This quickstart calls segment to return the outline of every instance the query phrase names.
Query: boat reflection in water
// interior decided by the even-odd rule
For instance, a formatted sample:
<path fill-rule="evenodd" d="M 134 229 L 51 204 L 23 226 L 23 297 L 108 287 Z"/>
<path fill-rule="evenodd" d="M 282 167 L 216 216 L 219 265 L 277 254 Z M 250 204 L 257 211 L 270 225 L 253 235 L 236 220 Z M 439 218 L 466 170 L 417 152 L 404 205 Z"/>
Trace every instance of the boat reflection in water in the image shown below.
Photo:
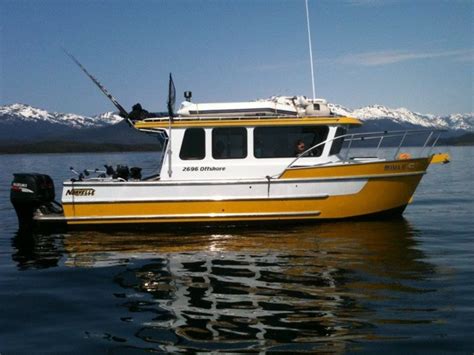
<path fill-rule="evenodd" d="M 347 350 L 354 340 L 369 340 L 381 335 L 376 331 L 378 318 L 405 325 L 418 321 L 416 312 L 393 312 L 397 307 L 396 299 L 427 292 L 417 281 L 424 280 L 433 273 L 431 265 L 423 261 L 424 256 L 416 247 L 416 231 L 403 219 L 390 221 L 342 222 L 302 226 L 281 230 L 227 230 L 228 234 L 216 230 L 193 234 L 103 234 L 95 232 L 77 232 L 60 239 L 64 246 L 65 265 L 73 267 L 105 267 L 124 265 L 113 278 L 124 290 L 119 302 L 139 327 L 133 331 L 133 344 L 146 347 L 154 346 L 169 352 L 193 349 L 203 350 L 302 351 L 321 350 L 337 352 Z M 371 306 L 371 302 L 382 301 L 393 302 L 388 313 Z"/>

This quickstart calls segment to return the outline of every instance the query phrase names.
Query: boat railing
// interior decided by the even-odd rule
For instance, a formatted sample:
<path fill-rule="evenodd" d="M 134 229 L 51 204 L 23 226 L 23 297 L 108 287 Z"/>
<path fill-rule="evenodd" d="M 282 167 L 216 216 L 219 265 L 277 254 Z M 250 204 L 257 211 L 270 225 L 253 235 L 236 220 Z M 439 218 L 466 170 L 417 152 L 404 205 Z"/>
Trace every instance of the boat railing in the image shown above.
<path fill-rule="evenodd" d="M 405 130 L 387 131 L 356 133 L 350 133 L 338 136 L 325 140 L 314 145 L 300 154 L 284 169 L 282 173 L 293 166 L 302 158 L 310 156 L 312 152 L 323 147 L 329 143 L 331 147 L 338 141 L 342 139 L 341 146 L 341 150 L 345 150 L 343 154 L 338 154 L 343 163 L 354 163 L 354 157 L 351 157 L 351 151 L 357 148 L 361 148 L 374 149 L 374 147 L 370 147 L 370 143 L 373 142 L 376 144 L 373 158 L 378 158 L 383 146 L 384 141 L 395 138 L 398 140 L 390 143 L 389 147 L 394 149 L 394 153 L 391 159 L 397 159 L 402 148 L 409 146 L 408 143 L 420 148 L 416 157 L 420 157 L 429 156 L 437 143 L 442 133 L 446 131 L 441 129 L 419 129 L 417 130 Z M 418 145 L 408 141 L 408 137 L 416 136 Z M 367 142 L 367 146 L 356 147 L 353 142 Z M 422 146 L 419 142 L 423 142 Z M 345 148 L 342 144 L 346 144 Z"/>
<path fill-rule="evenodd" d="M 198 120 L 205 121 L 203 120 L 218 121 L 234 121 L 257 120 L 291 119 L 311 118 L 324 119 L 331 119 L 345 117 L 345 116 L 331 113 L 327 115 L 322 115 L 292 114 L 277 114 L 273 113 L 261 114 L 250 114 L 244 115 L 238 113 L 234 114 L 224 114 L 217 115 L 195 114 L 187 116 L 183 115 L 180 115 L 174 118 L 175 121 L 184 121 L 182 122 Z M 169 117 L 167 116 L 165 117 L 154 117 L 146 118 L 141 122 L 160 122 L 169 121 Z"/>

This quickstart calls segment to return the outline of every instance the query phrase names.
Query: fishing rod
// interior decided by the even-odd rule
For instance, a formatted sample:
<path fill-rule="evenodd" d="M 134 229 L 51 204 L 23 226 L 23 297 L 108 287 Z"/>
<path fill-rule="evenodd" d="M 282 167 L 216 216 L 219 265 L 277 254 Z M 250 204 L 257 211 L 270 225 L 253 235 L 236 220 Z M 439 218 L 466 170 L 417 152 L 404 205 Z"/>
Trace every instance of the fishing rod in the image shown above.
<path fill-rule="evenodd" d="M 133 127 L 133 125 L 131 121 L 130 120 L 128 112 L 123 108 L 123 107 L 107 90 L 94 76 L 90 74 L 84 66 L 70 53 L 64 48 L 62 48 L 66 55 L 68 55 L 80 68 L 96 85 L 114 105 L 119 111 L 119 115 L 127 120 L 128 124 Z"/>

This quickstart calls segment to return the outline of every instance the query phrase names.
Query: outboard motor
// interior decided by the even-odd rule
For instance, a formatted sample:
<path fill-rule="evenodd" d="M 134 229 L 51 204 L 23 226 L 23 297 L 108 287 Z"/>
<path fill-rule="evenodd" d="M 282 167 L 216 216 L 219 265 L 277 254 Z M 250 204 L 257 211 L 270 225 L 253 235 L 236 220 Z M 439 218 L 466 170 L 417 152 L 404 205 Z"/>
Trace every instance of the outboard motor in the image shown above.
<path fill-rule="evenodd" d="M 141 171 L 142 169 L 138 167 L 133 167 L 131 168 L 130 169 L 130 178 L 133 180 L 141 180 L 142 176 Z"/>
<path fill-rule="evenodd" d="M 51 178 L 47 175 L 35 173 L 15 173 L 11 188 L 10 199 L 16 211 L 18 218 L 20 227 L 30 225 L 32 224 L 34 212 L 39 208 L 41 208 L 45 211 L 54 212 L 61 212 L 58 207 L 53 205 L 55 196 L 54 184 Z"/>
<path fill-rule="evenodd" d="M 120 178 L 124 180 L 128 180 L 130 173 L 128 166 L 124 165 L 117 165 L 115 173 L 113 177 L 116 178 Z"/>

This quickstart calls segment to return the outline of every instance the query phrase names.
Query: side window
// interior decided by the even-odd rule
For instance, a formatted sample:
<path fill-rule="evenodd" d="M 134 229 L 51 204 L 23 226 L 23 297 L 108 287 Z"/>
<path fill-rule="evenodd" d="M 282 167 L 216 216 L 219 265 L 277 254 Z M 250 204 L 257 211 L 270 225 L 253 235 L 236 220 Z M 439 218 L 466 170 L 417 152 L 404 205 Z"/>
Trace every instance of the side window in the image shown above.
<path fill-rule="evenodd" d="M 329 154 L 332 155 L 339 154 L 342 148 L 344 140 L 344 138 L 340 138 L 342 139 L 338 139 L 334 140 Z M 335 137 L 341 136 L 346 134 L 346 129 L 342 128 L 343 127 L 338 127 L 335 134 Z"/>
<path fill-rule="evenodd" d="M 180 160 L 200 160 L 204 159 L 205 155 L 205 133 L 204 129 L 200 128 L 188 128 L 185 132 L 180 152 Z"/>
<path fill-rule="evenodd" d="M 242 127 L 234 127 L 232 128 L 214 128 L 212 131 L 212 155 L 214 159 L 238 159 L 247 157 L 247 129 Z"/>
<path fill-rule="evenodd" d="M 254 130 L 254 154 L 256 158 L 270 158 L 293 157 L 297 156 L 306 150 L 317 144 L 326 140 L 329 131 L 328 127 L 322 126 L 290 126 L 286 127 L 256 127 Z M 324 146 L 322 145 L 310 152 L 309 156 L 316 157 L 321 156 Z"/>

